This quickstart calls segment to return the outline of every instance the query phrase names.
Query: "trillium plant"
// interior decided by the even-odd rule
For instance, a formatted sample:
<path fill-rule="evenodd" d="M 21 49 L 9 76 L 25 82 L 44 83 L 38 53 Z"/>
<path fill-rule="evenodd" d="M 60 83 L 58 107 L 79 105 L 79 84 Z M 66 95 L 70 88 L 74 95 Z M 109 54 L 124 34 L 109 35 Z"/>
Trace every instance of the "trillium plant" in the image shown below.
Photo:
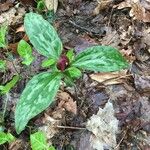
<path fill-rule="evenodd" d="M 62 53 L 63 49 L 62 43 L 56 31 L 52 25 L 50 25 L 48 21 L 44 20 L 42 16 L 38 14 L 30 12 L 25 15 L 24 23 L 25 31 L 28 36 L 30 41 L 35 49 L 42 55 L 46 57 L 46 58 L 42 64 L 43 67 L 50 67 L 49 71 L 40 73 L 32 78 L 27 84 L 17 104 L 15 111 L 15 127 L 18 134 L 23 131 L 29 120 L 31 119 L 46 109 L 53 102 L 58 90 L 60 86 L 61 80 L 69 82 L 69 83 L 80 77 L 82 74 L 81 72 L 86 70 L 98 72 L 109 72 L 116 71 L 127 68 L 128 64 L 119 51 L 112 47 L 108 46 L 94 46 L 87 48 L 75 56 L 74 55 L 73 50 L 70 50 L 65 54 Z"/>

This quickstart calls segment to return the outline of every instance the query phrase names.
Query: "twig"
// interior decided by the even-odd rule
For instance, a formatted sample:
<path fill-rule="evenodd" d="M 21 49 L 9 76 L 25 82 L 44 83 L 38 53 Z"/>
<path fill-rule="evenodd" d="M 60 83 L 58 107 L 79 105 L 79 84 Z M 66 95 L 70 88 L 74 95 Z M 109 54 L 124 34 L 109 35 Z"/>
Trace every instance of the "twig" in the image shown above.
<path fill-rule="evenodd" d="M 57 128 L 68 129 L 81 130 L 85 130 L 87 128 L 82 127 L 78 127 L 66 126 L 60 126 L 58 125 L 56 126 Z"/>
<path fill-rule="evenodd" d="M 117 150 L 124 139 L 126 135 L 128 130 L 126 130 L 122 138 L 119 142 L 114 149 L 115 150 Z"/>

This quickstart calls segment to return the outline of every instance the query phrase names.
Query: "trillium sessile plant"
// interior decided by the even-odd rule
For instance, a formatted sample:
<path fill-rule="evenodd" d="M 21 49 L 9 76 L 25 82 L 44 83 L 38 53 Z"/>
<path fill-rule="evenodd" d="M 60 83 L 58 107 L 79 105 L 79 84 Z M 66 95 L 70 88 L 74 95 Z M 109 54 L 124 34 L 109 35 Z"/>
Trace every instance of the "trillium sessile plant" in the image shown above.
<path fill-rule="evenodd" d="M 128 64 L 119 51 L 112 47 L 108 46 L 96 46 L 90 47 L 81 52 L 75 56 L 74 55 L 72 50 L 68 51 L 67 54 L 62 54 L 63 47 L 60 39 L 54 27 L 40 15 L 35 13 L 30 12 L 25 15 L 24 24 L 25 30 L 28 36 L 30 41 L 35 49 L 42 55 L 46 57 L 46 58 L 42 64 L 42 66 L 51 68 L 51 72 L 43 72 L 36 75 L 28 82 L 17 104 L 15 111 L 15 127 L 18 134 L 25 129 L 25 127 L 30 119 L 31 119 L 46 109 L 54 100 L 60 85 L 62 79 L 68 81 L 72 81 L 78 78 L 82 75 L 80 71 L 85 70 L 100 72 L 109 72 L 116 71 L 127 68 Z"/>

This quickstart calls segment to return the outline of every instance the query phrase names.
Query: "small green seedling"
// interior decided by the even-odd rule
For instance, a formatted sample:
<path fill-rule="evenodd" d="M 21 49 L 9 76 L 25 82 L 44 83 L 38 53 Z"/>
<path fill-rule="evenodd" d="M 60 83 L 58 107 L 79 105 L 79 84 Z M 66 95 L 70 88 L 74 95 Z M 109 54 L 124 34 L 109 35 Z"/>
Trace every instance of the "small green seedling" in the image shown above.
<path fill-rule="evenodd" d="M 14 141 L 16 138 L 10 133 L 8 133 L 0 132 L 0 145 L 5 144 L 3 143 L 9 142 L 9 143 Z"/>
<path fill-rule="evenodd" d="M 32 49 L 30 45 L 24 40 L 21 40 L 18 45 L 17 52 L 18 50 L 18 53 L 21 57 L 23 59 L 22 64 L 24 64 L 28 66 L 33 62 L 34 58 L 32 55 Z"/>
<path fill-rule="evenodd" d="M 6 48 L 7 46 L 6 38 L 7 30 L 8 27 L 5 25 L 1 25 L 0 28 L 0 48 Z"/>
<path fill-rule="evenodd" d="M 6 61 L 2 60 L 0 60 L 0 72 L 4 72 L 6 69 Z"/>
<path fill-rule="evenodd" d="M 32 44 L 37 51 L 42 55 L 46 57 L 46 59 L 42 65 L 51 68 L 51 71 L 43 72 L 39 74 L 34 76 L 28 83 L 25 88 L 17 104 L 15 111 L 15 127 L 18 134 L 24 129 L 30 119 L 31 119 L 46 109 L 53 102 L 59 88 L 62 79 L 65 81 L 72 81 L 78 78 L 82 75 L 82 70 L 86 70 L 100 72 L 109 72 L 116 71 L 127 68 L 128 64 L 119 51 L 112 47 L 108 46 L 93 46 L 86 49 L 75 56 L 74 55 L 72 50 L 66 54 L 62 54 L 63 46 L 61 41 L 56 31 L 52 25 L 50 25 L 48 21 L 44 20 L 42 16 L 32 12 L 25 15 L 24 24 L 25 30 Z"/>
<path fill-rule="evenodd" d="M 44 133 L 40 131 L 39 131 L 35 133 L 30 135 L 30 139 L 32 150 L 54 150 L 56 149 L 52 146 L 49 146 L 47 142 L 46 137 Z"/>
<path fill-rule="evenodd" d="M 9 93 L 10 90 L 15 86 L 19 79 L 19 77 L 20 76 L 16 75 L 11 79 L 13 80 L 9 81 L 6 85 L 0 85 L 0 95 L 3 95 Z"/>

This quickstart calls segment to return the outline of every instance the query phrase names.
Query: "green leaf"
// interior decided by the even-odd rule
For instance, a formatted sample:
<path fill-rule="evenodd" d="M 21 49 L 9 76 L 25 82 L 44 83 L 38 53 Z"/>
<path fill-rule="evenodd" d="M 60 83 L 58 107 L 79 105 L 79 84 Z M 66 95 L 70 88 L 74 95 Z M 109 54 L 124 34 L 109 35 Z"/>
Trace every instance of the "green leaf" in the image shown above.
<path fill-rule="evenodd" d="M 6 67 L 6 61 L 2 60 L 0 60 L 0 71 L 5 71 Z"/>
<path fill-rule="evenodd" d="M 34 58 L 32 55 L 32 49 L 30 45 L 24 40 L 21 40 L 18 45 L 18 46 L 17 50 L 19 55 L 23 58 L 23 60 L 22 64 L 24 64 L 28 66 L 29 65 L 33 62 Z"/>
<path fill-rule="evenodd" d="M 24 24 L 25 30 L 31 42 L 37 51 L 41 54 L 47 57 L 52 57 L 57 60 L 62 52 L 62 43 L 60 39 L 57 34 L 57 33 L 52 25 L 50 25 L 48 21 L 44 20 L 42 16 L 35 13 L 29 12 L 31 13 L 29 13 L 25 15 Z"/>
<path fill-rule="evenodd" d="M 19 76 L 17 75 L 13 77 L 11 81 L 9 81 L 6 85 L 2 86 L 0 86 L 0 94 L 6 94 L 7 93 L 15 86 L 19 79 Z"/>
<path fill-rule="evenodd" d="M 15 137 L 10 133 L 8 133 L 0 132 L 0 145 L 1 145 L 7 142 L 11 142 L 15 140 Z"/>
<path fill-rule="evenodd" d="M 6 38 L 7 30 L 7 26 L 5 25 L 6 26 L 2 25 L 0 28 L 0 48 L 4 48 L 7 47 Z"/>
<path fill-rule="evenodd" d="M 40 11 L 44 10 L 46 8 L 45 5 L 44 1 L 42 0 L 41 0 L 37 2 L 37 9 Z"/>
<path fill-rule="evenodd" d="M 57 150 L 52 146 L 51 146 L 47 149 L 50 150 Z"/>
<path fill-rule="evenodd" d="M 77 79 L 77 78 L 81 77 L 82 73 L 81 72 L 78 68 L 74 67 L 69 67 L 71 68 L 68 68 L 65 72 L 66 75 L 73 79 Z"/>
<path fill-rule="evenodd" d="M 49 147 L 47 143 L 45 134 L 43 132 L 39 131 L 35 133 L 31 135 L 30 134 L 30 138 L 32 150 L 48 150 L 48 146 Z"/>
<path fill-rule="evenodd" d="M 73 49 L 72 49 L 68 51 L 66 55 L 69 60 L 70 64 L 74 59 L 75 55 Z"/>
<path fill-rule="evenodd" d="M 42 67 L 48 67 L 56 63 L 56 60 L 55 60 L 51 58 L 50 59 L 44 60 L 42 63 Z"/>
<path fill-rule="evenodd" d="M 53 101 L 59 88 L 62 75 L 62 74 L 58 72 L 52 73 L 43 72 L 45 73 L 41 73 L 35 76 L 29 81 L 20 98 L 20 99 L 17 104 L 15 112 L 15 127 L 18 134 L 24 129 L 29 120 L 37 115 L 47 108 Z"/>
<path fill-rule="evenodd" d="M 114 48 L 113 48 L 109 46 L 95 46 L 88 48 L 82 52 L 77 55 L 75 59 L 71 65 L 72 66 L 87 70 L 96 71 L 105 72 L 116 71 L 127 68 L 128 67 L 128 63 L 127 62 L 123 57 L 119 51 Z"/>

